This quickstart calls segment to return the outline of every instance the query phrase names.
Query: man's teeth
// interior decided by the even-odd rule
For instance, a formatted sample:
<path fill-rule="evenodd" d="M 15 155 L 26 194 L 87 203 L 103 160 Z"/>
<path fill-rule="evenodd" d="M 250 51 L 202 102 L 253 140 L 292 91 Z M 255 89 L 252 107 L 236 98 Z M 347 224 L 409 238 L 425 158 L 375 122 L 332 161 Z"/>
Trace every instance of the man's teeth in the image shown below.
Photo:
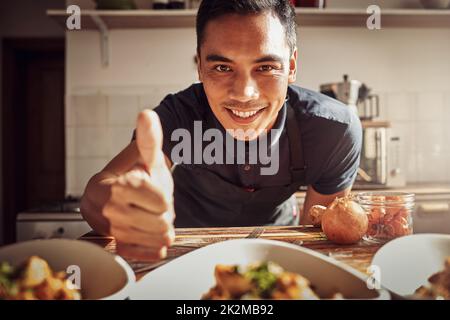
<path fill-rule="evenodd" d="M 255 115 L 258 111 L 252 111 L 244 112 L 233 110 L 231 108 L 232 113 L 237 116 L 243 118 L 247 118 Z"/>

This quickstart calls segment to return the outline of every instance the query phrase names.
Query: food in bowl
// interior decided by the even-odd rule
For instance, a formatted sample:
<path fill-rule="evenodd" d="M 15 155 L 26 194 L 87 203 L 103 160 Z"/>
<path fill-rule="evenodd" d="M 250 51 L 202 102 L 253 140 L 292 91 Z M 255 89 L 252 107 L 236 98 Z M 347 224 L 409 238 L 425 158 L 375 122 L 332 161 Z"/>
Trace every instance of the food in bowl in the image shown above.
<path fill-rule="evenodd" d="M 430 284 L 419 287 L 416 291 L 414 295 L 415 297 L 423 299 L 431 299 L 450 300 L 450 256 L 446 258 L 444 270 L 434 274 L 427 279 Z"/>
<path fill-rule="evenodd" d="M 232 265 L 216 265 L 215 272 L 216 285 L 203 295 L 202 299 L 207 300 L 226 300 L 247 299 L 251 300 L 256 299 L 281 299 L 285 300 L 289 299 L 302 300 L 316 300 L 320 299 L 308 280 L 299 274 L 285 271 L 282 267 L 272 261 L 267 262 L 257 262 L 246 266 Z M 335 294 L 332 298 L 342 298 L 341 294 Z"/>
<path fill-rule="evenodd" d="M 0 262 L 0 300 L 80 300 L 81 296 L 80 291 L 74 287 L 72 283 L 67 279 L 67 275 L 65 271 L 55 272 L 51 269 L 47 261 L 37 256 L 31 256 L 18 267 L 14 267 L 7 262 Z"/>

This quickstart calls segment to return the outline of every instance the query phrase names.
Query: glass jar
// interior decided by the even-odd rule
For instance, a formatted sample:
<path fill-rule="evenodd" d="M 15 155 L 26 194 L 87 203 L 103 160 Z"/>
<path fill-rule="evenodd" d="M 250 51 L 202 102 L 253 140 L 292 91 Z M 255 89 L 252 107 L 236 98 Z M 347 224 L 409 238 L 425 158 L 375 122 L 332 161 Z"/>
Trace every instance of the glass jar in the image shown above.
<path fill-rule="evenodd" d="M 364 209 L 368 216 L 369 223 L 368 230 L 364 238 L 370 241 L 384 241 L 413 233 L 413 225 L 412 216 L 414 207 L 415 195 L 410 193 L 392 192 L 364 192 L 358 194 L 356 198 L 360 206 Z"/>

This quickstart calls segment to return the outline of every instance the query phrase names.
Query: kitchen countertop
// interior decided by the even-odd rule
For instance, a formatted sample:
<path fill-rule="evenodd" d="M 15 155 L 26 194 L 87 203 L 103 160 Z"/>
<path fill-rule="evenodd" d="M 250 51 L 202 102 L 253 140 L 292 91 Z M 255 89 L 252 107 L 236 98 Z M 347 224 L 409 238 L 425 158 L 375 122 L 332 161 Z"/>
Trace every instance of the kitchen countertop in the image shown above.
<path fill-rule="evenodd" d="M 355 193 L 366 191 L 395 191 L 413 193 L 419 196 L 426 195 L 448 195 L 450 198 L 450 183 L 445 184 L 429 183 L 419 183 L 417 184 L 409 184 L 404 187 L 392 188 L 380 188 L 374 189 L 355 186 L 352 191 Z M 78 217 L 80 217 L 80 202 L 78 198 L 73 198 L 69 200 L 53 203 L 26 211 L 26 213 L 47 213 L 50 217 L 52 213 L 78 213 Z M 305 191 L 300 191 L 295 194 L 299 198 L 304 198 L 306 193 Z"/>
<path fill-rule="evenodd" d="M 408 184 L 404 187 L 380 188 L 375 189 L 367 188 L 359 188 L 356 186 L 353 187 L 352 192 L 357 193 L 367 191 L 381 192 L 388 191 L 402 192 L 413 193 L 419 196 L 424 195 L 450 195 L 450 183 L 417 183 L 413 184 Z M 305 191 L 301 191 L 296 193 L 296 197 L 305 197 Z"/>
<path fill-rule="evenodd" d="M 303 247 L 311 249 L 333 258 L 344 263 L 353 268 L 367 275 L 367 270 L 371 263 L 373 257 L 382 244 L 363 241 L 353 245 L 338 245 L 331 242 L 325 237 L 320 228 L 316 228 L 311 226 L 270 226 L 265 228 L 264 233 L 258 238 L 277 240 L 301 245 Z M 182 228 L 176 229 L 176 239 L 174 245 L 168 249 L 168 257 L 164 260 L 157 264 L 149 263 L 141 263 L 133 261 L 128 261 L 132 267 L 136 274 L 138 280 L 147 273 L 172 259 L 183 255 L 194 250 L 210 244 L 227 240 L 243 238 L 250 234 L 255 227 L 228 227 L 226 228 Z M 116 253 L 116 244 L 114 238 L 110 237 L 96 235 L 92 232 L 82 237 L 81 240 L 85 240 L 100 245 L 106 250 L 112 253 Z"/>
<path fill-rule="evenodd" d="M 413 184 L 408 184 L 403 187 L 387 188 L 381 190 L 389 191 L 408 192 L 418 194 L 450 194 L 450 183 L 445 184 L 445 183 L 417 183 Z M 364 191 L 360 190 L 355 189 L 354 192 Z"/>

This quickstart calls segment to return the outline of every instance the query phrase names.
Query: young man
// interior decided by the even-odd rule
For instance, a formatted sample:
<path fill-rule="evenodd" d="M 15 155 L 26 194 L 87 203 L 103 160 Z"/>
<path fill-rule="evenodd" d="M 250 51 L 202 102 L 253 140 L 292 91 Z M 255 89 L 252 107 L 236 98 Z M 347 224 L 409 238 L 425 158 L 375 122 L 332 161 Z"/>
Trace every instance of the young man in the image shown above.
<path fill-rule="evenodd" d="M 168 95 L 154 111 L 146 111 L 139 114 L 135 139 L 100 172 L 89 180 L 82 202 L 82 212 L 85 218 L 96 231 L 114 236 L 117 242 L 119 255 L 148 260 L 162 258 L 174 238 L 173 223 L 178 227 L 264 225 L 297 225 L 299 216 L 293 195 L 301 185 L 308 186 L 303 213 L 316 204 L 328 205 L 336 196 L 343 196 L 349 192 L 357 172 L 361 143 L 361 127 L 358 117 L 346 106 L 321 94 L 292 85 L 296 78 L 297 64 L 295 13 L 287 0 L 217 0 L 201 2 L 197 19 L 197 58 L 200 83 L 176 94 Z M 255 140 L 259 149 L 270 155 L 270 161 L 262 158 L 250 162 Z M 220 161 L 220 148 L 208 153 L 208 143 L 213 140 L 224 147 L 226 160 Z M 308 222 L 304 213 L 300 219 L 303 224 Z M 205 160 L 208 154 L 219 161 Z M 235 147 L 240 143 L 243 148 Z"/>

